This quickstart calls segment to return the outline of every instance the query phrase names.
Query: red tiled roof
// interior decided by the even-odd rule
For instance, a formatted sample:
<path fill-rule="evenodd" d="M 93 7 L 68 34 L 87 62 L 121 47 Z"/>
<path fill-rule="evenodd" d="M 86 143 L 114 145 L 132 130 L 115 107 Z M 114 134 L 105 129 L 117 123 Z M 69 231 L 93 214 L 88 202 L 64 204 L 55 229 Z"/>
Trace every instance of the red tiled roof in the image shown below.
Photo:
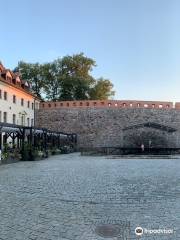
<path fill-rule="evenodd" d="M 17 82 L 21 82 L 19 83 L 23 84 L 27 87 L 31 86 L 30 85 L 27 81 L 20 79 L 20 74 L 17 72 L 15 72 L 15 73 L 8 69 L 5 69 L 5 68 L 1 62 L 0 61 L 0 81 L 20 90 L 36 98 L 39 98 L 36 96 L 31 92 L 25 89 L 20 85 L 12 83 L 8 81 L 6 81 L 6 79 L 1 76 L 2 74 L 6 74 L 8 71 L 11 75 L 13 80 L 14 79 L 18 79 L 16 78 L 19 77 L 20 81 Z"/>

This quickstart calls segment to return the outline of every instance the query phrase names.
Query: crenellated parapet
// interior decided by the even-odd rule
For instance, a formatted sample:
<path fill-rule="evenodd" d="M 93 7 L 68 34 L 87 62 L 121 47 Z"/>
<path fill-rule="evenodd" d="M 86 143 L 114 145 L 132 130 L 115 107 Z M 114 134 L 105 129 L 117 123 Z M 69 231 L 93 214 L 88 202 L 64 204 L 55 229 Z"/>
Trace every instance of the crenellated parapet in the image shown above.
<path fill-rule="evenodd" d="M 40 107 L 40 109 L 50 109 L 69 108 L 140 108 L 159 109 L 176 109 L 180 110 L 180 102 L 176 102 L 174 106 L 173 102 L 157 101 L 148 101 L 128 100 L 84 100 L 82 101 L 65 101 L 45 102 L 41 102 Z"/>

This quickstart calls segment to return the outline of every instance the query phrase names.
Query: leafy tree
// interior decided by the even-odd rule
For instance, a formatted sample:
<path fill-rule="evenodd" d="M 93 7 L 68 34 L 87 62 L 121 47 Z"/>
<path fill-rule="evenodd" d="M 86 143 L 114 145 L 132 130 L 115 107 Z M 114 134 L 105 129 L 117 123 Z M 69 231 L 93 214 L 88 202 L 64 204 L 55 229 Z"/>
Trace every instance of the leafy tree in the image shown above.
<path fill-rule="evenodd" d="M 62 67 L 61 88 L 61 93 L 59 97 L 60 100 L 80 100 L 89 99 L 89 94 L 88 96 L 90 86 L 95 82 L 94 78 L 90 75 L 90 73 L 96 64 L 94 60 L 90 58 L 85 57 L 83 53 L 82 53 L 71 56 L 66 56 L 61 59 L 58 60 L 58 62 L 61 66 Z"/>
<path fill-rule="evenodd" d="M 46 99 L 55 101 L 59 99 L 59 97 L 61 89 L 61 82 L 60 80 L 61 72 L 59 72 L 57 61 L 53 61 L 55 62 L 43 64 L 42 67 L 43 86 L 43 87 Z"/>
<path fill-rule="evenodd" d="M 97 79 L 95 84 L 90 90 L 90 94 L 89 92 L 90 99 L 95 100 L 93 99 L 103 100 L 110 99 L 108 98 L 112 96 L 116 93 L 113 91 L 112 92 L 113 84 L 109 81 L 111 80 L 101 78 L 99 79 Z"/>
<path fill-rule="evenodd" d="M 87 57 L 82 53 L 70 56 L 66 56 L 53 61 L 53 62 L 42 64 L 37 63 L 33 64 L 29 63 L 26 63 L 22 61 L 18 63 L 18 67 L 15 69 L 20 71 L 22 78 L 28 80 L 32 84 L 32 88 L 35 93 L 39 97 L 54 101 L 59 100 L 80 100 L 91 99 L 95 100 L 102 99 L 107 99 L 115 94 L 112 90 L 113 86 L 109 80 L 101 78 L 96 80 L 92 77 L 91 73 L 93 69 L 96 65 L 96 62 L 92 59 Z"/>
<path fill-rule="evenodd" d="M 33 64 L 29 63 L 26 63 L 22 61 L 20 61 L 14 71 L 19 71 L 21 73 L 22 79 L 27 80 L 30 84 L 31 82 L 32 89 L 35 94 L 39 97 L 42 98 L 42 92 L 44 85 L 42 70 L 42 68 L 40 64 L 38 63 Z"/>

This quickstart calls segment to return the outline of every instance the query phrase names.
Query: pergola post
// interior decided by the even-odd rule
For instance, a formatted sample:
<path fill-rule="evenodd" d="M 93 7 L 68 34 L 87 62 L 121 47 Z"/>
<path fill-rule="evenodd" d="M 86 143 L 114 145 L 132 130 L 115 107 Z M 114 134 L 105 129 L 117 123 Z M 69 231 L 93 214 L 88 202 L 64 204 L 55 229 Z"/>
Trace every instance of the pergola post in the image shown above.
<path fill-rule="evenodd" d="M 2 128 L 1 126 L 0 131 L 0 151 L 2 151 L 2 130 L 1 132 Z"/>
<path fill-rule="evenodd" d="M 21 138 L 22 136 L 21 140 L 22 140 L 21 144 L 23 145 L 21 145 L 22 151 L 22 159 L 25 160 L 25 155 L 24 157 L 25 153 L 25 128 L 22 128 L 22 133 Z"/>

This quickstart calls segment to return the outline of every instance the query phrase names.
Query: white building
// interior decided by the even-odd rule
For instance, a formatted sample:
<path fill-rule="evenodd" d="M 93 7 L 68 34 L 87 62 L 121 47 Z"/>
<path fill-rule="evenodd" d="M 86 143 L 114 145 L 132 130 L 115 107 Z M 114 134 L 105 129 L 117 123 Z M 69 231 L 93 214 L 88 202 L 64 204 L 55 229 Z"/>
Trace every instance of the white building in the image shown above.
<path fill-rule="evenodd" d="M 6 69 L 0 62 L 0 122 L 26 126 L 33 126 L 34 124 L 35 109 L 38 109 L 39 107 L 40 100 L 30 91 L 30 87 L 29 83 L 25 81 L 20 79 L 20 77 L 18 73 L 14 73 L 8 69 Z"/>

